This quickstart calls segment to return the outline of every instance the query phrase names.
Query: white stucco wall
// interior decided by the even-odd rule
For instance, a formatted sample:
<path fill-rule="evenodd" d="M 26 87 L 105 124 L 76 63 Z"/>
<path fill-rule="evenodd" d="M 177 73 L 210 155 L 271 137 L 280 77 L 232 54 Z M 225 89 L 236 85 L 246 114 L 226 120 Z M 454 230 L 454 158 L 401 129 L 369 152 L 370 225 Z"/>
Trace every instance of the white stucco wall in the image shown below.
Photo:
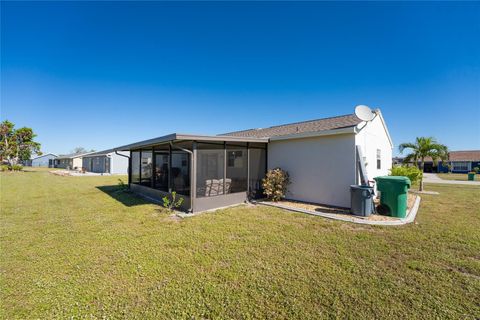
<path fill-rule="evenodd" d="M 110 172 L 112 174 L 128 174 L 128 158 L 130 156 L 129 152 L 117 152 L 126 156 L 128 156 L 127 157 L 121 156 L 114 152 L 109 154 L 110 158 L 111 158 L 110 165 L 111 165 Z"/>
<path fill-rule="evenodd" d="M 291 180 L 288 190 L 287 198 L 292 199 L 344 207 L 350 207 L 350 185 L 355 184 L 355 135 L 351 133 L 318 137 L 272 141 L 268 144 L 268 169 L 279 167 L 289 172 Z"/>
<path fill-rule="evenodd" d="M 359 124 L 358 127 L 360 130 L 357 134 L 355 140 L 357 145 L 361 146 L 363 156 L 366 163 L 367 176 L 369 180 L 373 180 L 374 177 L 388 175 L 392 165 L 392 146 L 389 140 L 381 119 L 380 116 L 378 116 L 372 121 L 367 123 L 364 128 L 365 123 Z M 377 149 L 380 149 L 381 164 L 381 168 L 377 170 Z"/>

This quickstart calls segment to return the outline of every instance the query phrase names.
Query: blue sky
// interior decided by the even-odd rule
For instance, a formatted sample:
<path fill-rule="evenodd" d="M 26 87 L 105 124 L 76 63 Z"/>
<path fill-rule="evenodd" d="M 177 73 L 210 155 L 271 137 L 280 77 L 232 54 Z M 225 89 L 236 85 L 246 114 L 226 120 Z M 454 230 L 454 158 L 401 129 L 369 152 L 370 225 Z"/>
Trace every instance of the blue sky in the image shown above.
<path fill-rule="evenodd" d="M 1 117 L 22 126 L 34 127 L 45 152 L 66 153 L 78 146 L 99 150 L 175 132 L 211 134 L 352 113 L 356 104 L 365 104 L 382 110 L 395 144 L 411 141 L 417 136 L 434 136 L 452 150 L 480 149 L 480 3 L 402 3 L 356 2 L 250 3 L 106 2 L 1 2 Z"/>

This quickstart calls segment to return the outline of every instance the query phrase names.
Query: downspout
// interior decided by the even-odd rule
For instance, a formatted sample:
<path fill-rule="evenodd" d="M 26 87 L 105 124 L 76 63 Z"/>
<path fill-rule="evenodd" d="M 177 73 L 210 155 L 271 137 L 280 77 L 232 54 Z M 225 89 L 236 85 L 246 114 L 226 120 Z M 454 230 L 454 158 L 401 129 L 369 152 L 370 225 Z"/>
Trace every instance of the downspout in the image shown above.
<path fill-rule="evenodd" d="M 126 155 L 122 154 L 119 154 L 117 150 L 115 150 L 115 154 L 120 156 L 127 157 L 125 158 L 130 159 L 130 157 Z"/>
<path fill-rule="evenodd" d="M 193 174 L 193 152 L 187 149 L 176 146 L 174 146 L 172 141 L 169 142 L 171 148 L 175 148 L 188 153 L 191 157 L 191 168 L 190 170 Z M 194 187 L 196 187 L 191 185 L 190 188 L 191 188 L 190 195 L 190 211 L 193 212 L 193 197 L 192 188 Z M 169 177 L 171 173 L 171 167 L 170 168 Z M 193 179 L 190 179 L 191 181 L 190 185 L 191 184 Z"/>
<path fill-rule="evenodd" d="M 362 147 L 364 148 L 366 153 L 366 147 L 367 143 L 366 140 L 366 136 L 364 136 L 363 146 L 360 146 L 355 143 L 356 147 L 355 148 L 355 172 L 356 170 L 355 179 L 357 184 L 358 182 L 358 176 L 360 173 L 360 178 L 362 185 L 364 180 L 363 178 L 366 177 L 366 171 L 365 164 L 360 164 L 363 163 L 363 155 L 361 151 L 359 153 L 358 147 Z M 363 126 L 359 128 L 358 125 L 356 126 L 355 135 L 356 135 L 362 131 L 366 126 L 378 116 L 378 112 L 375 110 L 374 112 L 373 110 L 374 116 L 371 120 L 365 121 Z M 362 169 L 361 166 L 363 166 L 365 170 L 364 175 L 362 178 Z M 367 178 L 367 185 L 369 184 Z"/>

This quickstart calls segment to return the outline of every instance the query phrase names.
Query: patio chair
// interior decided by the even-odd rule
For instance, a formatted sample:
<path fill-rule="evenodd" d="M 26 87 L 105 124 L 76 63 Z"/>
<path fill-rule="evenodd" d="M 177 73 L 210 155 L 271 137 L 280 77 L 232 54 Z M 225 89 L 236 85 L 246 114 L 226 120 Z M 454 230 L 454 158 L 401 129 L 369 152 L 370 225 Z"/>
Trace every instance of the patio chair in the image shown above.
<path fill-rule="evenodd" d="M 223 193 L 223 182 L 221 185 L 221 180 L 213 179 L 212 178 L 212 182 L 210 191 L 209 196 L 214 196 L 219 195 Z"/>
<path fill-rule="evenodd" d="M 205 180 L 205 186 L 198 189 L 197 190 L 197 194 L 203 196 L 209 196 L 211 191 L 212 185 L 212 180 L 208 179 L 209 180 Z"/>
<path fill-rule="evenodd" d="M 225 178 L 225 193 L 228 194 L 232 191 L 231 190 L 232 179 L 227 178 L 226 180 Z"/>

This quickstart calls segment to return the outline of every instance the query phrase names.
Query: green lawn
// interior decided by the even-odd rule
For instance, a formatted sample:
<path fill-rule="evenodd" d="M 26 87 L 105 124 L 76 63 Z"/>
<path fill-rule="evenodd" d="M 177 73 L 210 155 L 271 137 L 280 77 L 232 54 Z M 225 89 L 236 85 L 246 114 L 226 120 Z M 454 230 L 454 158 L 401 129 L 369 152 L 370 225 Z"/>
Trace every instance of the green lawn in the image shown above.
<path fill-rule="evenodd" d="M 126 318 L 149 319 L 190 318 L 278 319 L 345 318 L 443 318 L 477 318 L 480 314 L 480 189 L 476 186 L 427 185 L 427 189 L 441 192 L 438 196 L 425 195 L 415 224 L 399 227 L 378 227 L 358 225 L 265 207 L 238 207 L 176 221 L 158 207 L 126 193 L 118 192 L 117 177 L 59 177 L 44 171 L 1 174 L 0 279 L 0 318 Z"/>
<path fill-rule="evenodd" d="M 467 174 L 453 173 L 438 173 L 437 176 L 445 180 L 451 180 L 466 181 L 468 180 L 468 176 Z M 477 181 L 479 180 L 478 176 L 476 176 L 475 179 Z"/>

